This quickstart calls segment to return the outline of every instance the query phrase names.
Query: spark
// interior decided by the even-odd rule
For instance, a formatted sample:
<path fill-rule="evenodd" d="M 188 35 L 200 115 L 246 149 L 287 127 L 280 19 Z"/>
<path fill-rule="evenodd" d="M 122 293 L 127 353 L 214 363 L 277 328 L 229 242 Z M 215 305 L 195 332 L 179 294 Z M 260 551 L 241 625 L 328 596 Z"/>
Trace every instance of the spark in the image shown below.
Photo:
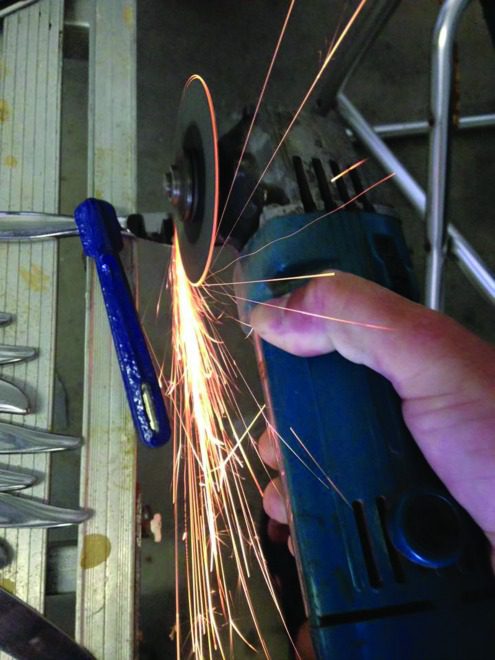
<path fill-rule="evenodd" d="M 279 151 L 293 127 L 314 90 L 344 39 L 360 14 L 367 1 L 368 0 L 361 0 L 360 2 L 336 40 L 331 46 L 326 56 L 324 61 L 299 105 L 270 158 L 260 175 L 252 191 L 248 197 L 233 226 L 230 234 L 239 221 L 252 199 L 255 193 L 272 164 Z"/>
<path fill-rule="evenodd" d="M 140 315 L 142 324 L 145 323 L 149 315 L 152 305 L 152 301 L 157 300 L 154 311 L 154 321 L 157 322 L 158 320 L 160 310 L 163 296 L 167 281 L 166 273 L 168 265 L 165 265 L 163 275 L 159 279 L 159 287 L 158 296 L 154 291 L 149 297 L 144 309 L 141 310 Z M 136 299 L 140 299 L 140 292 L 139 290 L 140 286 L 139 281 L 136 286 L 136 291 L 135 295 Z"/>
<path fill-rule="evenodd" d="M 391 331 L 394 330 L 390 327 L 382 325 L 345 319 L 307 311 L 289 307 L 281 307 L 275 304 L 267 302 L 261 302 L 235 295 L 236 299 L 246 302 L 277 309 L 286 311 L 333 322 L 337 322 L 343 324 L 368 328 L 368 329 L 372 329 L 386 331 Z"/>
<path fill-rule="evenodd" d="M 274 283 L 288 281 L 307 280 L 309 279 L 326 278 L 335 276 L 335 272 L 324 272 L 310 275 L 310 274 L 295 276 L 280 277 L 264 279 L 241 281 L 236 281 L 235 285 L 243 285 L 261 283 Z M 205 283 L 205 287 L 224 287 L 229 283 L 219 282 L 217 283 Z"/>
<path fill-rule="evenodd" d="M 345 176 L 352 171 L 358 168 L 367 162 L 367 158 L 365 158 L 355 163 L 344 170 L 332 178 L 330 179 L 331 183 L 333 183 Z"/>
<path fill-rule="evenodd" d="M 175 518 L 176 578 L 176 616 L 177 658 L 182 657 L 179 551 L 184 550 L 190 640 L 193 655 L 198 658 L 213 657 L 229 658 L 226 639 L 231 650 L 234 636 L 252 648 L 252 644 L 240 630 L 234 615 L 234 597 L 227 587 L 228 564 L 233 561 L 241 590 L 264 657 L 270 657 L 266 643 L 263 638 L 252 598 L 248 589 L 254 564 L 258 566 L 281 618 L 282 614 L 278 605 L 244 487 L 244 481 L 248 475 L 260 493 L 262 489 L 257 480 L 248 453 L 249 444 L 255 445 L 250 431 L 265 408 L 260 405 L 258 414 L 241 432 L 237 431 L 233 420 L 240 415 L 232 379 L 236 366 L 220 340 L 215 325 L 218 319 L 202 293 L 203 287 L 194 286 L 188 281 L 177 249 L 173 247 L 170 274 L 172 298 L 172 366 L 169 392 L 174 410 L 174 448 L 173 497 Z"/>
<path fill-rule="evenodd" d="M 346 208 L 375 188 L 383 184 L 395 176 L 395 171 L 388 174 L 379 180 L 371 184 L 342 204 L 336 208 L 320 215 L 296 230 L 272 240 L 250 253 L 244 253 L 227 264 L 209 275 L 209 278 L 216 276 L 227 269 L 234 264 L 242 260 L 260 253 L 272 245 L 280 241 L 289 239 L 308 229 L 312 225 Z"/>
<path fill-rule="evenodd" d="M 222 295 L 228 296 L 240 301 L 249 303 L 254 305 L 258 305 L 294 313 L 310 317 L 318 318 L 324 320 L 349 325 L 384 331 L 393 331 L 393 328 L 388 326 L 340 318 L 294 308 L 283 306 L 268 302 L 259 301 L 237 295 L 233 296 L 232 294 L 219 292 Z"/>
<path fill-rule="evenodd" d="M 348 501 L 334 483 L 326 474 L 321 467 L 315 460 L 299 438 L 296 435 L 296 439 L 300 442 L 320 471 L 323 475 L 323 478 L 318 475 L 310 466 L 278 432 L 274 426 L 267 420 L 267 427 L 278 437 L 280 442 L 286 446 L 287 448 L 304 467 L 326 488 L 329 489 L 329 484 L 341 496 L 345 503 L 349 505 Z M 276 491 L 282 494 L 275 484 Z M 292 427 L 290 432 L 293 432 Z"/>
<path fill-rule="evenodd" d="M 269 65 L 258 99 L 240 154 L 234 174 L 226 199 L 219 223 L 220 226 L 229 203 L 235 182 L 255 124 L 272 72 L 275 63 L 284 37 L 286 32 L 288 23 L 292 13 L 295 4 L 295 0 L 291 0 Z"/>
<path fill-rule="evenodd" d="M 311 461 L 312 461 L 324 478 L 341 498 L 347 505 L 348 507 L 352 509 L 352 507 L 348 500 L 342 492 L 335 482 L 323 469 L 320 464 L 319 464 L 303 442 L 300 437 L 292 427 L 289 428 L 291 432 L 298 442 L 299 444 L 306 453 Z"/>

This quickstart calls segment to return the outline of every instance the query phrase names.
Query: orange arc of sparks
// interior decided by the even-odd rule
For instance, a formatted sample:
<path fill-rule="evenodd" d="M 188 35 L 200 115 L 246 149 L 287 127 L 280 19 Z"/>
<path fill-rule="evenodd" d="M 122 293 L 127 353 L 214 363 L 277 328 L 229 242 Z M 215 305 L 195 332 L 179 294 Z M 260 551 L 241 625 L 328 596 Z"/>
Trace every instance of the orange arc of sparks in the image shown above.
<path fill-rule="evenodd" d="M 192 74 L 186 83 L 185 89 L 196 80 L 202 85 L 208 105 L 211 125 L 213 143 L 214 173 L 215 171 L 214 184 L 214 202 L 212 228 L 209 245 L 208 253 L 203 271 L 198 279 L 194 282 L 189 280 L 192 286 L 199 287 L 203 283 L 210 268 L 213 256 L 218 224 L 219 194 L 219 176 L 218 141 L 218 137 L 214 106 L 212 97 L 206 81 L 198 74 Z"/>

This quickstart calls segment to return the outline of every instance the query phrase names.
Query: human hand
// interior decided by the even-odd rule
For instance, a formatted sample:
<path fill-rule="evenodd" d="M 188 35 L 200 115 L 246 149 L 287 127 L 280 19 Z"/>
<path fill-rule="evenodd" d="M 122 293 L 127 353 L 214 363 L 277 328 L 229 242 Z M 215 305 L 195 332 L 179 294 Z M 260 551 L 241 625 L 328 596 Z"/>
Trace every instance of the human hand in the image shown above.
<path fill-rule="evenodd" d="M 265 340 L 293 354 L 308 357 L 323 354 L 336 350 L 352 362 L 365 365 L 386 377 L 393 385 L 401 398 L 404 421 L 430 465 L 452 494 L 479 525 L 495 549 L 495 349 L 446 316 L 429 310 L 371 282 L 346 273 L 337 273 L 335 277 L 317 279 L 287 295 L 270 302 L 274 307 L 259 305 L 252 311 L 251 322 L 254 330 Z M 279 482 L 270 483 L 265 492 L 264 505 L 268 515 L 283 523 L 288 522 Z M 382 331 L 295 313 L 286 309 L 298 310 L 363 323 L 387 326 L 391 331 Z M 260 451 L 267 462 L 276 460 L 269 436 L 265 435 L 261 442 Z M 491 559 L 495 569 L 495 550 Z"/>

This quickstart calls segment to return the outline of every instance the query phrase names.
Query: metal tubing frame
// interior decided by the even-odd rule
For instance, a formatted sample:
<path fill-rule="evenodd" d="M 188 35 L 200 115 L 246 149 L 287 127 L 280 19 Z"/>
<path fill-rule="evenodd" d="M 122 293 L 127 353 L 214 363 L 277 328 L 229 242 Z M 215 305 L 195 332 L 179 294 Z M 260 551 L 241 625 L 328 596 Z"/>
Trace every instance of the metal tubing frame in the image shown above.
<path fill-rule="evenodd" d="M 410 137 L 429 134 L 430 129 L 430 124 L 425 120 L 421 121 L 401 122 L 375 125 L 373 128 L 374 132 L 379 136 L 386 139 L 393 138 Z M 460 130 L 473 130 L 485 128 L 495 127 L 495 113 L 489 113 L 485 114 L 475 115 L 460 117 L 457 128 Z"/>
<path fill-rule="evenodd" d="M 430 106 L 431 120 L 426 211 L 427 237 L 429 248 L 427 258 L 425 303 L 433 309 L 441 309 L 443 298 L 443 270 L 446 252 L 447 238 L 445 215 L 447 198 L 451 117 L 451 97 L 454 61 L 454 40 L 458 25 L 463 12 L 470 0 L 446 0 L 440 10 L 433 33 L 430 91 Z"/>
<path fill-rule="evenodd" d="M 426 209 L 426 194 L 416 181 L 393 153 L 344 94 L 340 93 L 337 98 L 337 111 L 351 128 L 356 137 L 367 149 L 387 172 L 393 171 L 396 175 L 392 179 L 420 216 L 424 220 Z M 495 305 L 495 279 L 489 268 L 460 232 L 454 225 L 448 224 L 447 229 L 451 252 L 473 285 L 477 288 L 489 299 L 491 303 Z"/>

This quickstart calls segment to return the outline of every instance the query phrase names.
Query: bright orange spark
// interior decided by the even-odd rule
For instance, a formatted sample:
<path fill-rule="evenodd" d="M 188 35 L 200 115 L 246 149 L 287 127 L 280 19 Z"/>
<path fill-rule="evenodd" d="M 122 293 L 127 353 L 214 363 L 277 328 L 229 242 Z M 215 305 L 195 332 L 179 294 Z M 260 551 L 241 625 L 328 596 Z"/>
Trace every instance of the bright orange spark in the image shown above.
<path fill-rule="evenodd" d="M 218 172 L 219 168 L 218 151 L 217 147 L 218 143 L 218 138 L 214 107 L 211 93 L 204 79 L 198 73 L 190 76 L 185 86 L 184 93 L 189 85 L 197 82 L 202 86 L 209 110 L 209 120 L 211 125 L 212 135 L 212 142 L 214 146 L 212 153 L 214 161 L 213 168 L 214 172 Z M 200 286 L 208 273 L 213 255 L 215 240 L 217 234 L 218 218 L 219 194 L 219 184 L 218 177 L 216 175 L 212 192 L 213 198 L 212 220 L 211 237 L 207 256 L 203 267 L 203 271 L 195 282 L 192 282 L 192 286 Z"/>
<path fill-rule="evenodd" d="M 290 427 L 291 432 L 298 442 L 309 458 L 317 468 L 324 478 L 337 493 L 347 505 L 350 509 L 352 507 L 348 500 L 343 493 L 336 484 L 334 480 L 326 473 L 318 462 L 308 449 L 294 429 Z"/>
<path fill-rule="evenodd" d="M 281 277 L 272 278 L 256 280 L 240 281 L 235 282 L 236 285 L 243 285 L 259 283 L 274 283 L 288 281 L 307 280 L 309 279 L 326 278 L 335 276 L 335 272 L 324 272 L 310 275 L 305 275 Z M 204 287 L 224 287 L 229 283 L 219 282 L 217 283 L 205 283 Z"/>
<path fill-rule="evenodd" d="M 221 268 L 210 274 L 209 278 L 213 277 L 224 271 L 235 263 L 252 256 L 258 254 L 277 242 L 289 239 L 308 229 L 312 225 L 346 208 L 375 188 L 383 184 L 395 176 L 395 172 L 392 172 L 370 185 L 336 208 L 323 214 L 318 216 L 303 226 L 289 233 L 272 240 L 250 253 L 244 253 L 237 257 Z"/>
<path fill-rule="evenodd" d="M 272 56 L 257 102 L 241 151 L 239 158 L 219 222 L 220 226 L 229 202 L 237 175 L 247 148 L 247 146 L 263 100 L 279 50 L 286 32 L 288 23 L 295 4 L 295 0 L 291 0 Z"/>
<path fill-rule="evenodd" d="M 248 475 L 253 479 L 258 491 L 262 493 L 249 460 L 246 444 L 252 442 L 251 429 L 256 419 L 241 432 L 237 431 L 232 416 L 240 417 L 240 411 L 235 401 L 232 375 L 236 364 L 229 358 L 215 330 L 216 317 L 203 296 L 201 287 L 192 286 L 185 273 L 178 250 L 173 248 L 170 272 L 173 320 L 172 333 L 172 371 L 169 391 L 174 409 L 174 474 L 173 497 L 175 513 L 176 581 L 176 616 L 177 658 L 184 657 L 181 645 L 181 606 L 179 594 L 179 555 L 185 550 L 185 573 L 190 637 L 193 655 L 198 658 L 216 657 L 227 658 L 226 638 L 231 648 L 235 636 L 250 646 L 234 618 L 233 596 L 227 587 L 228 564 L 233 561 L 243 596 L 265 657 L 271 657 L 262 635 L 249 589 L 253 559 L 258 566 L 275 603 L 276 599 L 262 552 L 256 527 L 244 489 L 244 481 Z M 264 414 L 261 406 L 258 415 Z"/>
<path fill-rule="evenodd" d="M 303 98 L 268 162 L 261 173 L 252 191 L 246 201 L 234 225 L 235 226 L 248 206 L 261 182 L 265 176 L 288 135 L 292 129 L 307 102 L 332 59 L 365 5 L 368 0 L 361 0 L 357 7 L 340 34 L 329 50 L 325 59 L 309 88 Z"/>
<path fill-rule="evenodd" d="M 235 298 L 241 301 L 277 309 L 282 309 L 285 311 L 333 322 L 336 322 L 348 325 L 363 327 L 370 329 L 386 331 L 392 331 L 393 328 L 383 325 L 357 321 L 335 317 L 325 315 L 288 307 L 281 307 L 275 304 L 267 302 L 261 302 L 246 298 L 236 295 Z"/>
<path fill-rule="evenodd" d="M 345 176 L 350 172 L 358 168 L 367 162 L 367 158 L 358 161 L 332 178 L 330 179 L 331 183 L 333 183 L 339 179 Z"/>

